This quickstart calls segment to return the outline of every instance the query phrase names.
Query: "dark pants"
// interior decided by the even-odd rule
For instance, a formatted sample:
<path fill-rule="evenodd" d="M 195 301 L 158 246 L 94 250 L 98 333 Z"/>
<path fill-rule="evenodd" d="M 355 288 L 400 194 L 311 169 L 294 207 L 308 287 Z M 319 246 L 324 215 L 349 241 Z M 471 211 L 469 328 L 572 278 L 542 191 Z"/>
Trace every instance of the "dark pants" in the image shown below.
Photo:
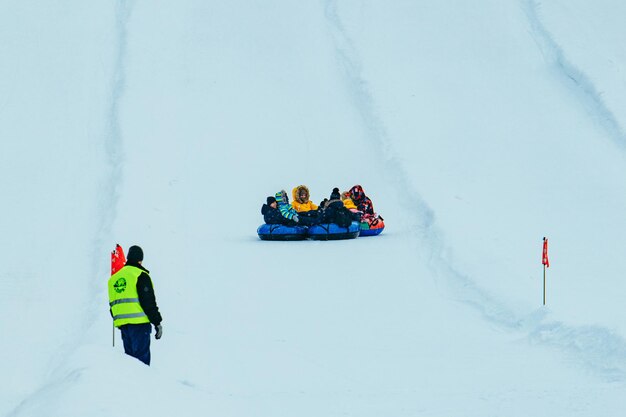
<path fill-rule="evenodd" d="M 144 324 L 128 324 L 120 327 L 125 353 L 138 359 L 148 365 L 150 365 L 150 336 L 152 329 L 151 323 L 146 323 Z"/>
<path fill-rule="evenodd" d="M 308 226 L 315 225 L 320 223 L 319 214 L 320 213 L 316 210 L 310 210 L 312 211 L 300 212 L 298 213 L 299 219 L 298 225 L 301 226 Z"/>

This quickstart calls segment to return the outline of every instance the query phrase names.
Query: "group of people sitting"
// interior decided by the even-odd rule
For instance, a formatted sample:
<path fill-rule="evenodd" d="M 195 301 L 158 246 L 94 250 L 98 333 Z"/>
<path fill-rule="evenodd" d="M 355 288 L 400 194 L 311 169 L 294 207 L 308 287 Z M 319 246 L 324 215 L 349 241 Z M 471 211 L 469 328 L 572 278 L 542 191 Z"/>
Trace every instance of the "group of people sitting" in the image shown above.
<path fill-rule="evenodd" d="M 360 221 L 364 218 L 376 216 L 372 202 L 367 196 L 360 185 L 356 185 L 341 194 L 338 188 L 333 188 L 329 199 L 325 199 L 317 206 L 311 201 L 308 186 L 300 185 L 292 189 L 293 201 L 290 205 L 286 191 L 282 190 L 278 192 L 273 196 L 269 196 L 261 210 L 266 224 L 280 224 L 290 226 L 310 226 L 318 224 L 333 223 L 346 228 L 354 221 Z"/>

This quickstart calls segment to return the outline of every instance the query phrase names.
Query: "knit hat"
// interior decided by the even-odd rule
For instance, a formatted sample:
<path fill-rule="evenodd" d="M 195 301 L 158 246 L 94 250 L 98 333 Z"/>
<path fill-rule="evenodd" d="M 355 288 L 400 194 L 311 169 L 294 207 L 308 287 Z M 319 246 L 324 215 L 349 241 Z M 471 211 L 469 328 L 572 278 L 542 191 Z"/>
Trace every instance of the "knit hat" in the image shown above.
<path fill-rule="evenodd" d="M 143 261 L 143 257 L 144 257 L 142 248 L 138 246 L 134 245 L 129 248 L 126 260 L 127 260 L 127 263 L 136 263 L 142 261 Z"/>
<path fill-rule="evenodd" d="M 276 198 L 272 196 L 268 196 L 270 197 L 267 197 L 267 205 L 271 205 L 271 204 L 276 202 Z"/>
<path fill-rule="evenodd" d="M 337 187 L 334 187 L 332 192 L 330 196 L 330 200 L 337 200 L 341 198 L 339 190 Z"/>
<path fill-rule="evenodd" d="M 288 198 L 285 190 L 281 190 L 275 194 L 275 197 L 277 201 L 282 203 L 289 204 Z"/>

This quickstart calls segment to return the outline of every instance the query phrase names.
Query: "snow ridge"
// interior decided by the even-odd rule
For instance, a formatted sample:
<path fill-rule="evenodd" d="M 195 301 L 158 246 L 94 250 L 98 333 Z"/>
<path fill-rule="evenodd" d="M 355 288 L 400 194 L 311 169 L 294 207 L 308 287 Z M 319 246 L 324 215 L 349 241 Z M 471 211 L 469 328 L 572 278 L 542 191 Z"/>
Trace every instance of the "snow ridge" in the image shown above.
<path fill-rule="evenodd" d="M 122 146 L 123 138 L 119 117 L 120 102 L 124 92 L 125 82 L 125 66 L 127 38 L 127 28 L 130 15 L 132 2 L 117 0 L 115 4 L 115 20 L 116 24 L 115 37 L 117 41 L 117 48 L 114 61 L 110 100 L 106 117 L 106 124 L 107 128 L 104 134 L 103 142 L 108 173 L 98 186 L 101 191 L 98 203 L 99 223 L 92 254 L 92 267 L 91 276 L 98 277 L 106 276 L 110 271 L 102 271 L 102 253 L 106 254 L 110 249 L 112 228 L 116 215 L 116 204 L 119 198 L 119 187 L 122 176 L 123 166 Z M 76 340 L 68 340 L 64 345 L 63 352 L 57 355 L 61 360 L 45 382 L 35 391 L 22 400 L 12 411 L 8 413 L 6 417 L 16 417 L 23 414 L 28 414 L 31 407 L 38 404 L 37 399 L 47 396 L 74 381 L 78 370 L 65 368 L 64 363 L 72 351 L 76 350 L 79 345 Z M 94 298 L 88 301 L 87 313 L 82 320 L 83 326 L 87 327 L 93 323 L 95 317 L 101 309 L 100 300 L 96 297 L 103 291 L 97 283 L 103 280 L 91 280 L 90 294 Z M 85 332 L 78 331 L 74 339 L 81 339 Z"/>
<path fill-rule="evenodd" d="M 385 172 L 390 173 L 403 197 L 400 201 L 410 210 L 414 211 L 418 208 L 415 218 L 418 223 L 410 226 L 416 232 L 422 234 L 428 232 L 434 223 L 434 212 L 413 188 L 403 167 L 400 160 L 393 154 L 392 147 L 384 123 L 376 110 L 375 101 L 369 89 L 368 84 L 362 74 L 362 66 L 353 42 L 348 35 L 338 14 L 336 0 L 325 0 L 325 16 L 328 21 L 337 56 L 338 61 L 342 68 L 350 96 L 356 109 L 363 121 L 367 133 L 367 138 L 373 146 L 381 150 L 384 160 Z M 411 190 L 411 193 L 404 193 L 403 190 Z"/>
<path fill-rule="evenodd" d="M 112 71 L 111 88 L 105 122 L 106 129 L 103 136 L 104 156 L 106 163 L 106 173 L 100 187 L 102 191 L 98 202 L 99 220 L 98 230 L 95 239 L 92 256 L 94 268 L 94 276 L 106 276 L 108 271 L 100 271 L 98 266 L 102 264 L 102 254 L 112 250 L 112 229 L 117 213 L 117 207 L 123 175 L 123 136 L 119 114 L 121 101 L 125 90 L 126 78 L 127 34 L 129 21 L 133 3 L 120 0 L 115 1 L 115 30 L 114 34 L 117 47 L 115 51 Z M 101 290 L 94 288 L 93 294 L 97 294 Z"/>
<path fill-rule="evenodd" d="M 440 276 L 447 280 L 448 290 L 458 300 L 470 306 L 479 313 L 487 322 L 511 332 L 519 332 L 529 344 L 552 347 L 562 352 L 575 363 L 602 379 L 609 382 L 626 381 L 626 341 L 618 334 L 609 329 L 598 326 L 570 326 L 558 321 L 549 321 L 549 310 L 539 309 L 526 315 L 516 314 L 476 285 L 471 278 L 454 269 L 440 255 L 434 265 Z"/>
<path fill-rule="evenodd" d="M 109 275 L 108 264 L 105 271 L 101 270 L 103 264 L 101 256 L 112 250 L 112 229 L 116 216 L 121 184 L 123 179 L 123 136 L 119 114 L 121 101 L 125 90 L 128 22 L 130 18 L 133 3 L 122 0 L 117 0 L 115 4 L 115 30 L 114 34 L 117 47 L 115 51 L 112 73 L 111 88 L 103 141 L 106 165 L 104 177 L 100 186 L 101 193 L 98 203 L 98 225 L 92 253 L 93 276 L 104 277 Z M 85 323 L 91 323 L 100 309 L 96 300 L 90 304 L 94 307 L 88 309 L 91 318 Z M 102 291 L 97 280 L 92 280 L 92 293 L 94 298 Z"/>
<path fill-rule="evenodd" d="M 410 183 L 401 162 L 392 153 L 392 147 L 382 121 L 375 111 L 374 100 L 362 75 L 362 67 L 355 47 L 346 32 L 337 11 L 336 0 L 327 0 L 326 5 L 326 16 L 330 23 L 339 61 L 344 70 L 347 83 L 355 105 L 362 117 L 369 134 L 368 138 L 374 146 L 382 149 L 387 160 L 385 168 L 393 174 L 393 178 L 398 187 L 409 210 L 414 211 L 417 206 L 419 210 L 416 217 L 422 216 L 421 223 L 413 225 L 414 232 L 423 239 L 429 241 L 429 256 L 432 267 L 448 280 L 447 284 L 452 284 L 450 289 L 457 298 L 481 312 L 486 319 L 507 327 L 518 328 L 520 320 L 507 309 L 482 290 L 468 277 L 455 270 L 444 258 L 444 243 L 440 232 L 435 229 L 435 214 Z"/>
<path fill-rule="evenodd" d="M 116 216 L 116 208 L 119 197 L 119 191 L 123 168 L 123 137 L 119 115 L 121 100 L 125 90 L 126 76 L 125 72 L 127 49 L 127 28 L 131 12 L 132 2 L 116 0 L 116 29 L 117 47 L 113 69 L 110 102 L 107 117 L 107 130 L 104 137 L 105 155 L 107 161 L 109 172 L 100 204 L 102 211 L 99 239 L 99 245 L 95 248 L 96 258 L 100 256 L 104 249 L 102 240 L 106 240 L 111 231 L 112 225 Z"/>
<path fill-rule="evenodd" d="M 520 332 L 529 343 L 556 348 L 598 377 L 611 382 L 626 380 L 626 341 L 617 334 L 601 327 L 572 327 L 556 321 L 547 321 L 545 310 L 537 310 L 525 316 L 516 313 L 482 289 L 468 276 L 456 270 L 445 257 L 443 238 L 435 226 L 434 213 L 411 184 L 400 160 L 393 155 L 392 146 L 383 122 L 375 109 L 375 101 L 363 75 L 363 69 L 356 48 L 347 33 L 338 13 L 336 0 L 325 0 L 325 15 L 328 21 L 340 65 L 343 70 L 347 85 L 355 106 L 362 118 L 371 144 L 384 152 L 386 172 L 391 174 L 404 198 L 407 209 L 414 211 L 418 208 L 416 224 L 411 226 L 416 235 L 429 242 L 429 257 L 433 270 L 443 279 L 449 293 L 459 301 L 469 305 L 488 322 L 512 332 Z M 567 62 L 558 46 L 548 37 L 549 43 L 559 66 L 566 75 L 580 87 L 598 115 L 605 120 L 604 126 L 619 145 L 626 142 L 624 136 L 616 120 L 602 102 L 598 93 L 584 75 Z M 539 29 L 547 34 L 536 18 Z M 532 0 L 528 4 L 535 7 Z"/>
<path fill-rule="evenodd" d="M 533 36 L 548 63 L 555 67 L 566 85 L 579 95 L 580 99 L 591 115 L 622 150 L 626 150 L 626 135 L 615 116 L 604 102 L 602 95 L 596 88 L 590 78 L 568 60 L 563 50 L 555 40 L 542 22 L 539 14 L 540 4 L 535 0 L 524 0 L 522 6 L 528 18 Z"/>
<path fill-rule="evenodd" d="M 529 341 L 559 348 L 582 365 L 605 380 L 611 382 L 620 382 L 626 380 L 626 343 L 619 335 L 605 328 L 597 326 L 585 326 L 573 327 L 567 326 L 560 322 L 550 322 L 537 325 L 529 334 Z"/>

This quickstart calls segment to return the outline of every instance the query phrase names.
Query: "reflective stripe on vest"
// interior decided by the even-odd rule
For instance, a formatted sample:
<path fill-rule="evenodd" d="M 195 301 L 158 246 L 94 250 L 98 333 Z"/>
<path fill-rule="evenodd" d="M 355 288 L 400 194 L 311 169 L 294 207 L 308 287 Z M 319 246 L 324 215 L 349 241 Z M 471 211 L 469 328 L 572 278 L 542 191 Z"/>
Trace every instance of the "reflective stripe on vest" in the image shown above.
<path fill-rule="evenodd" d="M 118 299 L 109 303 L 111 307 L 114 305 L 124 303 L 128 303 L 139 302 L 139 299 L 137 298 L 126 298 L 122 299 Z"/>
<path fill-rule="evenodd" d="M 108 283 L 109 301 L 114 321 L 115 328 L 127 324 L 136 324 L 149 323 L 149 319 L 143 310 L 140 304 L 137 289 L 137 280 L 142 273 L 146 273 L 143 269 L 132 266 L 125 266 L 110 278 Z"/>
<path fill-rule="evenodd" d="M 146 317 L 147 317 L 145 313 L 132 313 L 128 314 L 121 314 L 114 316 L 114 320 L 131 318 Z"/>

